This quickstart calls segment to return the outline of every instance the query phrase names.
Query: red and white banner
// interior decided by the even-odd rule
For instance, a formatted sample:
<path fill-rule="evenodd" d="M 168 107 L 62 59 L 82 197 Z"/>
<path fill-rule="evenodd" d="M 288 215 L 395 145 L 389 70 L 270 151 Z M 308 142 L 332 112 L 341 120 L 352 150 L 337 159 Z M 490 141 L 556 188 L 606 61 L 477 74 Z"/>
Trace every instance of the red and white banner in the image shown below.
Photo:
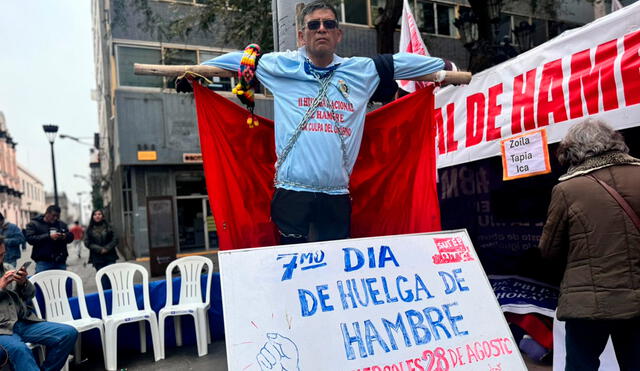
<path fill-rule="evenodd" d="M 415 21 L 415 19 L 409 6 L 408 0 L 404 0 L 403 9 L 401 20 L 401 30 L 399 48 L 399 52 L 403 52 L 429 56 L 429 53 L 423 40 L 419 29 Z M 402 89 L 408 92 L 413 92 L 427 86 L 429 83 L 407 80 L 398 80 L 398 83 Z"/>
<path fill-rule="evenodd" d="M 549 143 L 559 142 L 572 125 L 590 117 L 601 119 L 617 129 L 640 126 L 640 30 L 637 21 L 640 17 L 640 1 L 578 29 L 568 31 L 550 41 L 499 65 L 475 75 L 470 85 L 439 89 L 436 94 L 435 118 L 438 135 L 437 143 L 439 168 L 499 155 L 500 151 L 500 140 L 527 131 L 546 127 Z"/>

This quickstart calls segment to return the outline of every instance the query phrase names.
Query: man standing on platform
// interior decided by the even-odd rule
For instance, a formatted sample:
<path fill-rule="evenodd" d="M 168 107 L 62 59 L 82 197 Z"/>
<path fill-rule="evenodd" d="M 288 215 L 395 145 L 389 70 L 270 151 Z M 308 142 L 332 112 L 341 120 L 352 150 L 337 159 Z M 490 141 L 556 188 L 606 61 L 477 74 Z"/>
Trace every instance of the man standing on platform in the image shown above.
<path fill-rule="evenodd" d="M 12 223 L 6 222 L 4 215 L 0 212 L 0 236 L 4 236 L 4 242 L 6 250 L 5 258 L 5 262 L 11 265 L 15 268 L 18 260 L 21 256 L 21 245 L 25 242 L 25 238 L 22 232 L 18 226 Z"/>
<path fill-rule="evenodd" d="M 359 151 L 363 133 L 367 103 L 375 96 L 377 101 L 383 101 L 395 92 L 395 79 L 409 79 L 434 74 L 433 81 L 442 81 L 445 76 L 443 59 L 404 53 L 366 58 L 360 57 L 342 58 L 335 54 L 344 32 L 339 26 L 336 9 L 327 1 L 317 0 L 306 4 L 299 17 L 298 43 L 303 46 L 295 51 L 267 53 L 256 62 L 255 76 L 275 96 L 275 139 L 277 159 L 275 166 L 275 190 L 271 206 L 271 216 L 281 235 L 281 244 L 349 238 L 350 231 L 351 201 L 349 193 L 349 180 Z M 244 53 L 235 51 L 203 63 L 228 70 L 238 71 Z"/>
<path fill-rule="evenodd" d="M 64 366 L 70 353 L 73 349 L 78 335 L 76 329 L 69 325 L 52 322 L 47 322 L 37 317 L 26 303 L 33 299 L 35 295 L 35 287 L 27 278 L 27 272 L 25 268 L 16 270 L 10 265 L 3 263 L 5 252 L 4 238 L 0 237 L 0 318 L 0 345 L 7 353 L 14 370 L 25 371 L 58 371 Z M 47 352 L 46 357 L 41 366 L 37 365 L 32 352 L 26 344 L 26 342 L 45 345 Z"/>
<path fill-rule="evenodd" d="M 45 214 L 32 219 L 27 226 L 26 239 L 33 247 L 31 257 L 36 263 L 36 273 L 54 269 L 66 270 L 66 260 L 68 255 L 67 248 L 67 244 L 72 242 L 74 237 L 72 233 L 67 229 L 67 225 L 59 220 L 61 209 L 56 205 L 50 205 L 46 210 Z"/>

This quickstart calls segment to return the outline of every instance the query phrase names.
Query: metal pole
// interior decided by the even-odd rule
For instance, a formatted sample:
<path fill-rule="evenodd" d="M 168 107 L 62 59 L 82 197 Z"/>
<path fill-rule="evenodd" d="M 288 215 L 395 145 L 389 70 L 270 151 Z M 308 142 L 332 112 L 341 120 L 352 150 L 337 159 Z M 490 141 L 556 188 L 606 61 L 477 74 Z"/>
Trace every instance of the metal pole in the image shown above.
<path fill-rule="evenodd" d="M 82 214 L 82 193 L 78 193 L 78 206 L 79 212 L 78 221 L 79 221 L 81 225 L 83 221 Z"/>
<path fill-rule="evenodd" d="M 51 149 L 52 168 L 53 172 L 54 192 L 54 203 L 57 207 L 59 205 L 58 196 L 57 186 L 56 171 L 55 163 L 54 148 L 54 143 L 50 141 Z"/>
<path fill-rule="evenodd" d="M 307 0 L 274 0 L 273 4 L 274 32 L 274 48 L 276 51 L 297 50 L 296 12 L 297 4 L 299 3 L 310 2 Z"/>

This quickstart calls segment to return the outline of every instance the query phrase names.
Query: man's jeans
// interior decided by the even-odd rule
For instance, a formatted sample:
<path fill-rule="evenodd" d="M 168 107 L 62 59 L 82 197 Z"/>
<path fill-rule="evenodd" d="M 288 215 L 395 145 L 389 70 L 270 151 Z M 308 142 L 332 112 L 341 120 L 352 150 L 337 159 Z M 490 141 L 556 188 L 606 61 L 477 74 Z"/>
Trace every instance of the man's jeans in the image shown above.
<path fill-rule="evenodd" d="M 66 270 L 67 266 L 63 263 L 57 263 L 45 261 L 39 261 L 37 262 L 36 263 L 36 273 L 49 270 Z"/>
<path fill-rule="evenodd" d="M 35 322 L 17 321 L 14 326 L 12 335 L 0 335 L 0 344 L 8 353 L 10 361 L 15 371 L 59 371 L 64 365 L 69 355 L 73 350 L 78 334 L 75 328 L 69 325 L 52 322 Z M 36 363 L 32 351 L 26 346 L 25 342 L 44 345 L 46 348 L 46 357 L 40 368 Z"/>

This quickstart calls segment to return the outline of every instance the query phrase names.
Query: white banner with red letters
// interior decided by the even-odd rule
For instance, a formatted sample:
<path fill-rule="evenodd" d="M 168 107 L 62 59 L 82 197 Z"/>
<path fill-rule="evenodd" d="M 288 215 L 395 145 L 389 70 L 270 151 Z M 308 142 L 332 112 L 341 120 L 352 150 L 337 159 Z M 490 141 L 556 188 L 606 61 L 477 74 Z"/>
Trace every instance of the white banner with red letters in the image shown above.
<path fill-rule="evenodd" d="M 469 85 L 441 89 L 435 95 L 435 115 L 438 134 L 438 168 L 500 155 L 500 140 L 531 130 L 547 128 L 549 144 L 560 141 L 572 125 L 588 117 L 600 118 L 618 130 L 640 125 L 640 1 L 577 29 L 571 30 L 515 58 L 475 75 Z"/>

